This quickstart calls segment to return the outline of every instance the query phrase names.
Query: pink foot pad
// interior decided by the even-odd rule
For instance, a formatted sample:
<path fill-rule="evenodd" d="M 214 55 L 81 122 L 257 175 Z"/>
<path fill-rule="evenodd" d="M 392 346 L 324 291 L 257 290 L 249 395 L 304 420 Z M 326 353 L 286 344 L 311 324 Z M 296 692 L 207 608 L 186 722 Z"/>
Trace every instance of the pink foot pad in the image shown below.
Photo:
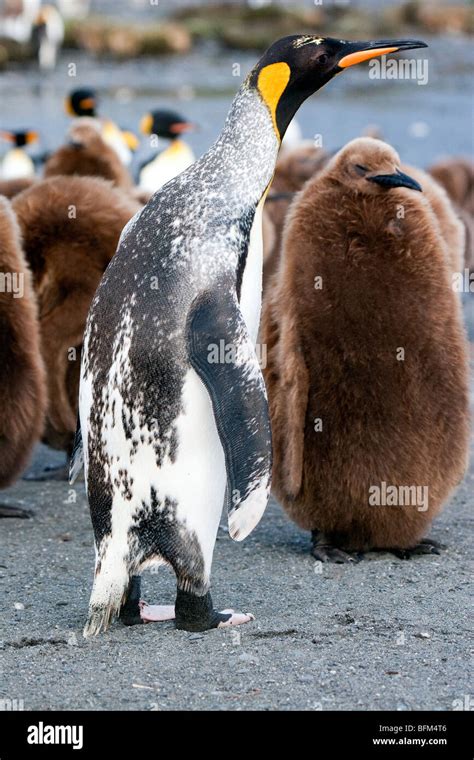
<path fill-rule="evenodd" d="M 139 601 L 140 615 L 144 623 L 155 622 L 160 622 L 168 620 L 173 620 L 175 617 L 175 610 L 174 605 L 150 605 L 143 601 Z"/>
<path fill-rule="evenodd" d="M 226 609 L 221 611 L 221 614 L 231 614 L 231 617 L 226 621 L 218 623 L 218 628 L 234 626 L 245 624 L 254 620 L 254 616 L 250 613 L 237 613 L 232 609 Z"/>

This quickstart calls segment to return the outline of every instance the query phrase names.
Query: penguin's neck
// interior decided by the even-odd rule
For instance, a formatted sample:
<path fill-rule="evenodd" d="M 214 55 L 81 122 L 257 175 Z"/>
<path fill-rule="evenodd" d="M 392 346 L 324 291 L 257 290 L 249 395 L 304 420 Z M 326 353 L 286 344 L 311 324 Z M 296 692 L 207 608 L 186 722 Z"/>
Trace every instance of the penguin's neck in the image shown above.
<path fill-rule="evenodd" d="M 270 112 L 256 90 L 245 83 L 235 97 L 220 136 L 205 158 L 213 167 L 215 175 L 219 176 L 226 189 L 236 205 L 249 206 L 258 204 L 272 179 L 280 146 L 280 140 L 276 133 Z"/>
<path fill-rule="evenodd" d="M 170 157 L 175 156 L 183 151 L 186 147 L 184 141 L 178 138 L 173 137 L 170 141 L 168 145 L 163 152 L 162 156 L 165 154 Z"/>

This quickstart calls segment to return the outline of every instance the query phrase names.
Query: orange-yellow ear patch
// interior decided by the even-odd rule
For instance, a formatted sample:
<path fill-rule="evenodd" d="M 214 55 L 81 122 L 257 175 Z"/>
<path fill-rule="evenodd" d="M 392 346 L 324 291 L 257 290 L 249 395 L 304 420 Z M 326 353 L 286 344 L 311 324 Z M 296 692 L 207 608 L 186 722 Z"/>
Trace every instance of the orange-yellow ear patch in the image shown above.
<path fill-rule="evenodd" d="M 143 116 L 140 122 L 140 130 L 144 135 L 150 135 L 152 131 L 153 125 L 153 117 L 151 114 L 147 114 Z"/>
<path fill-rule="evenodd" d="M 123 130 L 122 135 L 126 144 L 130 150 L 134 151 L 138 149 L 139 145 L 139 141 L 136 135 L 132 132 L 127 130 Z"/>
<path fill-rule="evenodd" d="M 281 139 L 276 120 L 276 110 L 280 99 L 289 81 L 291 74 L 291 70 L 288 64 L 284 62 L 277 62 L 266 66 L 260 71 L 257 82 L 259 91 L 271 114 L 274 128 L 279 139 Z"/>

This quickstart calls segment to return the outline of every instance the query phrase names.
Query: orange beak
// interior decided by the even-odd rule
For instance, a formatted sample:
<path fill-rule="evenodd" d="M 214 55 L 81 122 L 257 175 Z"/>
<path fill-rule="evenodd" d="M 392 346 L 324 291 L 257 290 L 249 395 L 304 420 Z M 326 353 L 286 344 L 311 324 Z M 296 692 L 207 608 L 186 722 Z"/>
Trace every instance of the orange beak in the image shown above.
<path fill-rule="evenodd" d="M 82 109 L 94 109 L 96 105 L 96 102 L 94 98 L 86 98 L 81 100 L 79 104 Z"/>
<path fill-rule="evenodd" d="M 339 68 L 346 68 L 365 61 L 379 56 L 397 51 L 398 47 L 386 47 L 384 48 L 377 48 L 372 50 L 356 52 L 346 55 L 338 63 Z"/>
<path fill-rule="evenodd" d="M 169 131 L 174 134 L 181 134 L 195 130 L 196 126 L 190 122 L 178 122 L 171 125 Z"/>

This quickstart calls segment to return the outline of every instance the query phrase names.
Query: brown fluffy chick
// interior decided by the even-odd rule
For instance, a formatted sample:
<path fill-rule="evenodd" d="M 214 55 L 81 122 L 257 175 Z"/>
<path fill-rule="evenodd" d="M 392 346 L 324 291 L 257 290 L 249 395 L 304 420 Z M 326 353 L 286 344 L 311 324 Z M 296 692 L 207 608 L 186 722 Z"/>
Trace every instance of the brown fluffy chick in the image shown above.
<path fill-rule="evenodd" d="M 103 274 L 116 249 L 121 231 L 127 222 L 142 207 L 127 195 L 101 178 L 59 176 L 42 181 L 16 197 L 12 202 L 22 233 L 24 251 L 32 271 L 38 303 L 42 353 L 46 367 L 49 404 L 44 439 L 51 447 L 70 451 L 76 427 L 81 350 L 86 318 L 92 298 Z"/>
<path fill-rule="evenodd" d="M 439 232 L 444 241 L 450 267 L 452 273 L 461 273 L 464 266 L 464 254 L 466 234 L 465 228 L 457 210 L 451 201 L 445 189 L 428 173 L 412 166 L 403 165 L 402 170 L 406 172 L 422 186 L 424 196 L 428 201 L 433 211 L 439 228 Z"/>
<path fill-rule="evenodd" d="M 445 189 L 451 199 L 458 207 L 466 210 L 472 215 L 474 215 L 474 163 L 471 159 L 451 157 L 439 161 L 429 168 L 429 172 Z"/>
<path fill-rule="evenodd" d="M 31 177 L 20 178 L 7 180 L 0 180 L 0 195 L 10 199 L 24 190 L 32 186 L 38 179 Z"/>
<path fill-rule="evenodd" d="M 414 181 L 399 171 L 399 157 L 389 145 L 369 138 L 358 138 L 347 145 L 314 180 L 309 182 L 292 207 L 285 231 L 281 266 L 263 310 L 262 339 L 267 345 L 267 366 L 264 372 L 268 391 L 274 449 L 273 489 L 290 517 L 301 527 L 313 532 L 313 555 L 320 560 L 349 561 L 348 552 L 375 549 L 435 551 L 432 542 L 422 541 L 432 521 L 463 476 L 467 460 L 469 426 L 467 349 L 458 297 L 451 287 L 450 256 L 431 205 Z M 407 505 L 390 506 L 394 499 Z M 392 487 L 389 499 L 383 485 Z"/>
<path fill-rule="evenodd" d="M 40 338 L 38 326 L 36 302 L 29 269 L 21 248 L 19 228 L 9 202 L 0 197 L 0 393 L 2 405 L 0 421 L 0 489 L 12 484 L 26 466 L 34 445 L 40 438 L 43 428 L 46 403 L 46 389 L 45 374 L 40 352 Z M 21 509 L 0 505 L 0 517 L 25 517 L 29 514 Z"/>
<path fill-rule="evenodd" d="M 474 162 L 468 159 L 451 157 L 441 160 L 428 169 L 430 174 L 446 191 L 454 205 L 454 209 L 464 225 L 465 233 L 464 266 L 474 272 Z"/>
<path fill-rule="evenodd" d="M 68 138 L 66 144 L 59 148 L 47 161 L 44 168 L 44 177 L 47 178 L 58 175 L 96 176 L 109 180 L 116 186 L 132 192 L 133 185 L 131 176 L 119 158 L 115 150 L 106 144 L 101 135 L 101 124 L 94 118 L 83 117 L 74 121 L 68 131 Z"/>

